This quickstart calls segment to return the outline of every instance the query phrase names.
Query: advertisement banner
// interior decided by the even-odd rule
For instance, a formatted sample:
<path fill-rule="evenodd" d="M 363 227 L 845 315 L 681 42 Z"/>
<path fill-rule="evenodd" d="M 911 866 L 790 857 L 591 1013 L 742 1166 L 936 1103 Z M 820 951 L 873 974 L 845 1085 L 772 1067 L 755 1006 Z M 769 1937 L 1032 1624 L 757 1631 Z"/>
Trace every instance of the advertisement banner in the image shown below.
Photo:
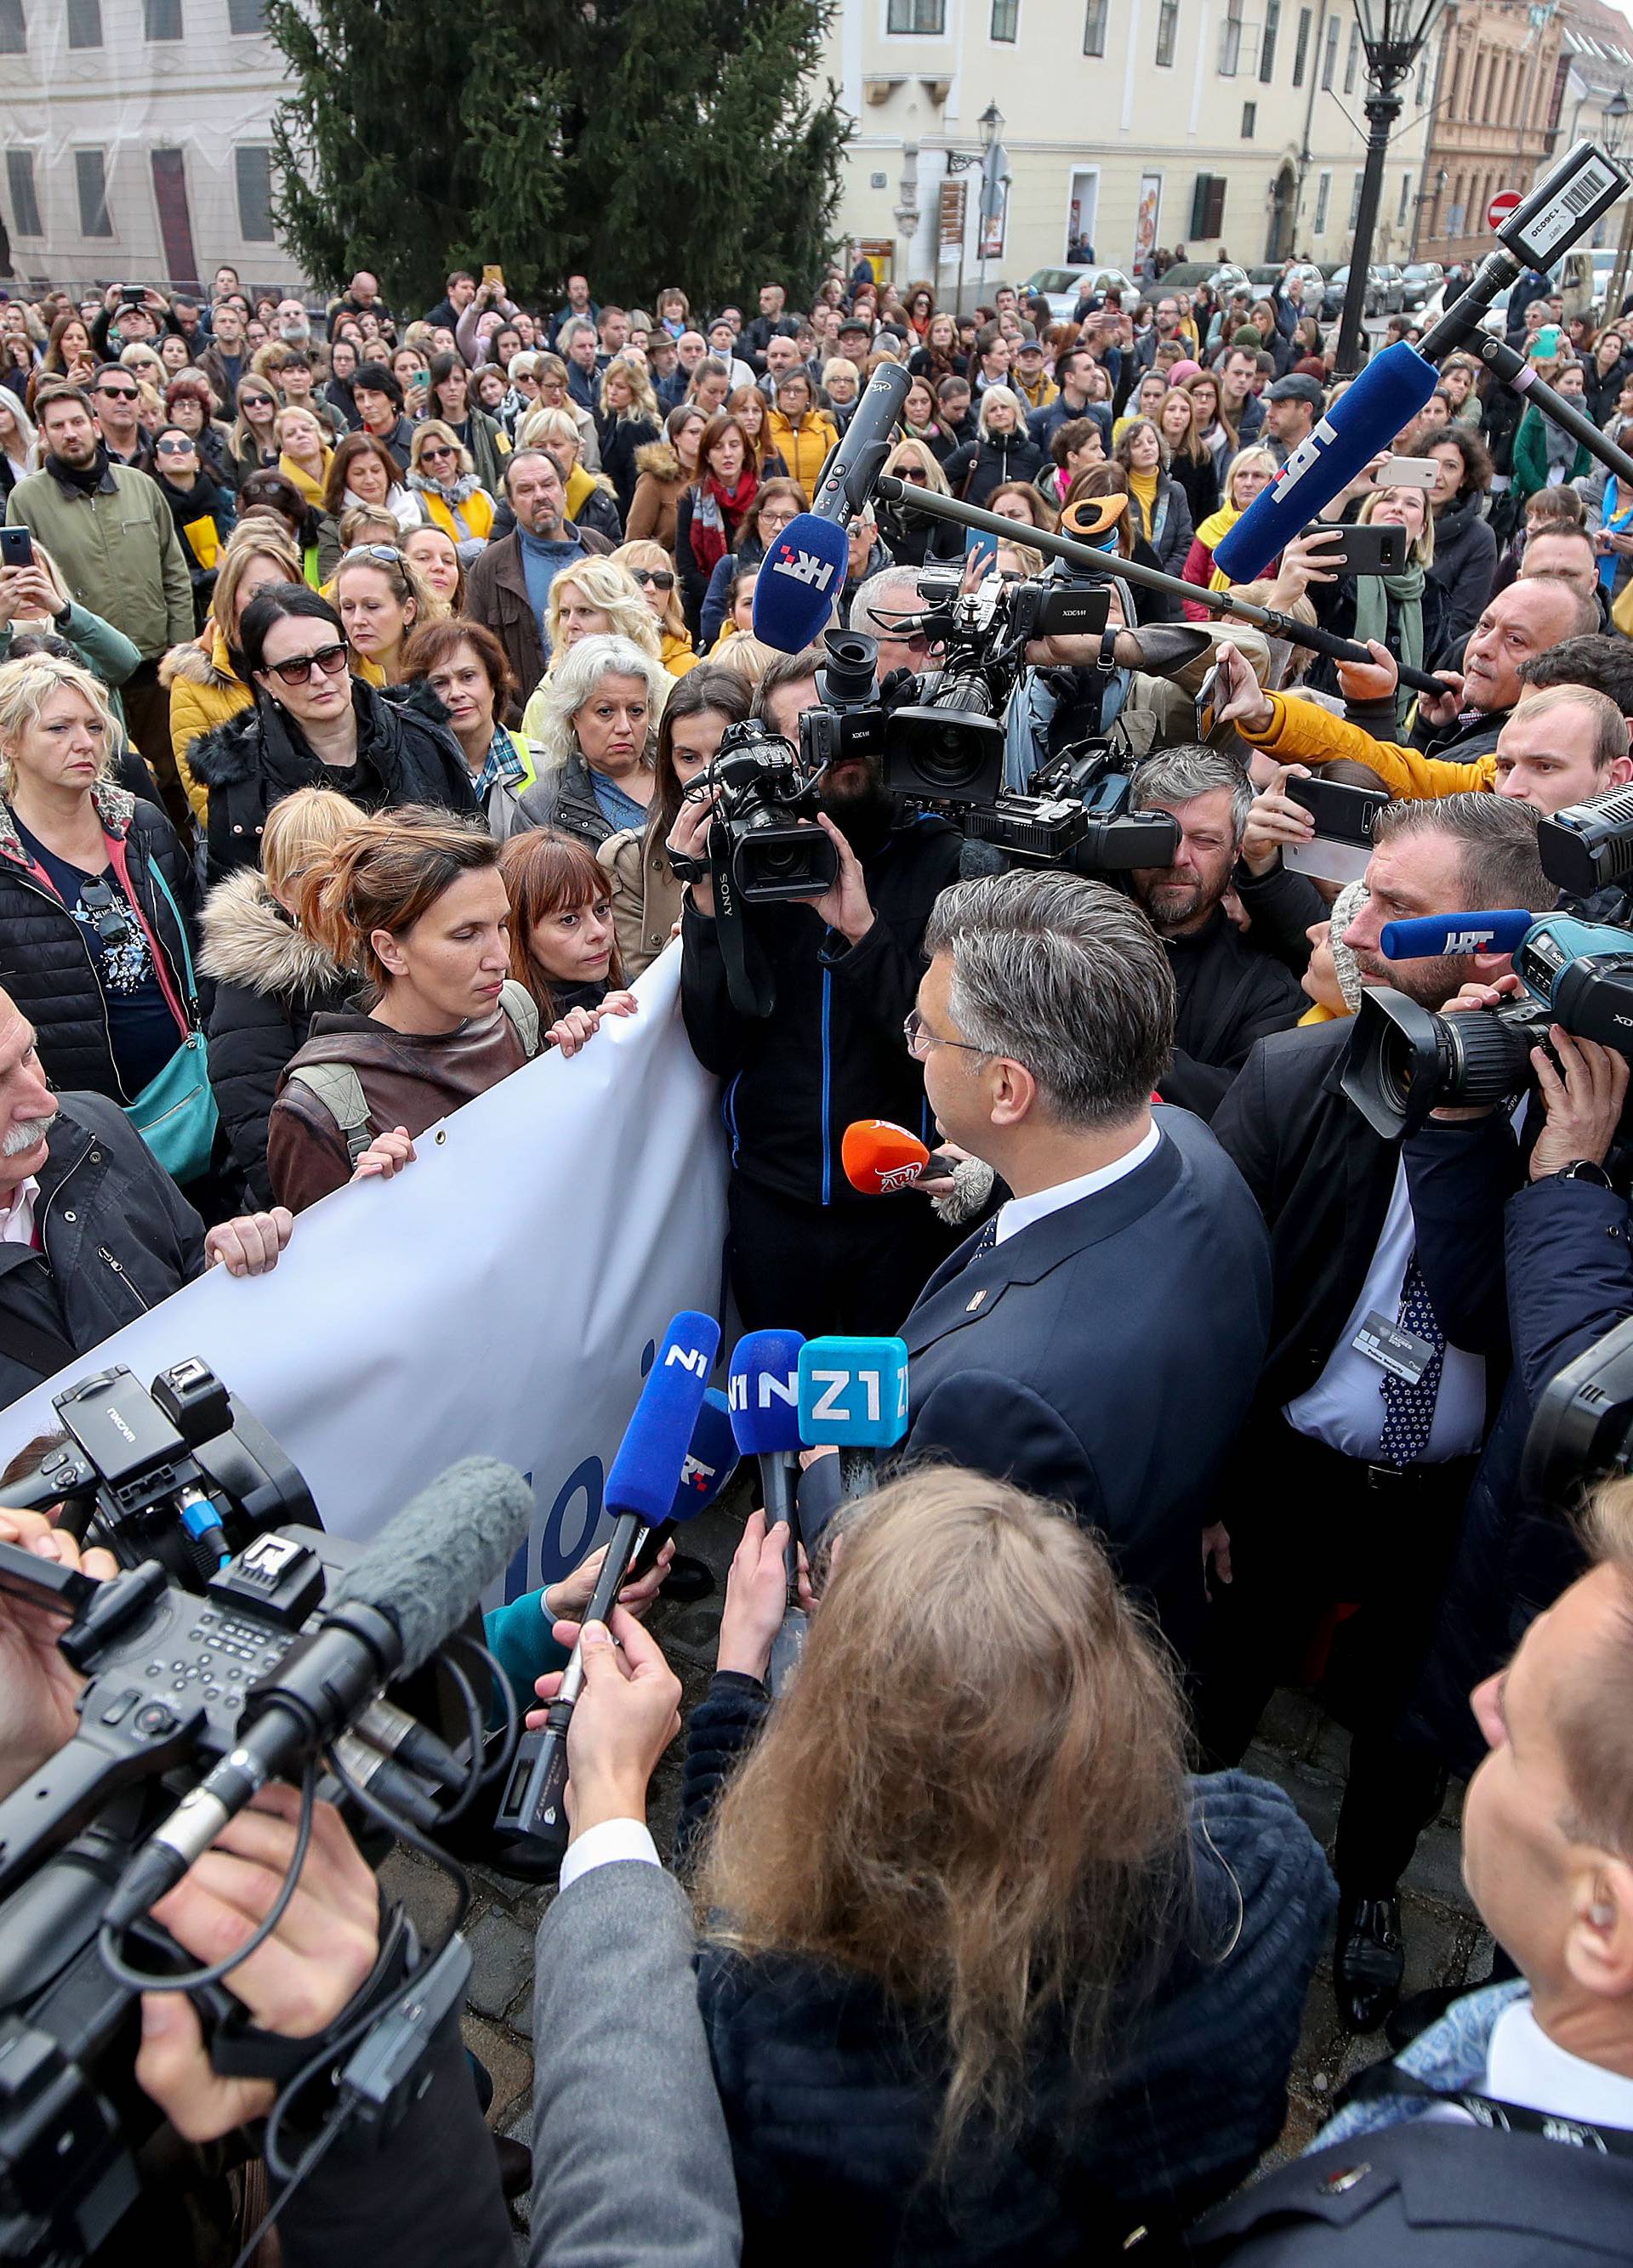
<path fill-rule="evenodd" d="M 270 1276 L 234 1280 L 218 1267 L 0 1414 L 0 1461 L 57 1424 L 51 1393 L 120 1362 L 145 1387 L 163 1366 L 200 1356 L 271 1432 L 305 1476 L 327 1528 L 354 1537 L 372 1535 L 440 1469 L 473 1453 L 501 1457 L 532 1478 L 537 1511 L 528 1546 L 510 1571 L 506 1595 L 554 1579 L 582 1557 L 601 1518 L 602 1479 L 666 1322 L 683 1307 L 721 1313 L 727 1160 L 715 1081 L 696 1064 L 680 1021 L 678 946 L 672 946 L 637 983 L 638 1014 L 609 1020 L 572 1061 L 552 1051 L 417 1138 L 416 1161 L 395 1178 L 341 1189 L 299 1218 L 291 1244 Z"/>

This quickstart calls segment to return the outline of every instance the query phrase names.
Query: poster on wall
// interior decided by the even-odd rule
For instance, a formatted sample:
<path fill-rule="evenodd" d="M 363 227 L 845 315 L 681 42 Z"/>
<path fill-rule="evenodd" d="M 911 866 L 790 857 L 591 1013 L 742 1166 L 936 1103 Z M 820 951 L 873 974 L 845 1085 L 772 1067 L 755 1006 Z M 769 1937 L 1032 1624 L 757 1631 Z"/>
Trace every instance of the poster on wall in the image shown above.
<path fill-rule="evenodd" d="M 1002 200 L 994 212 L 983 216 L 980 225 L 979 257 L 983 260 L 1000 260 L 1003 254 L 1007 207 L 1007 183 L 1003 190 Z"/>
<path fill-rule="evenodd" d="M 1146 272 L 1156 254 L 1162 183 L 1161 173 L 1149 173 L 1142 176 L 1134 254 L 1134 268 L 1136 275 Z"/>

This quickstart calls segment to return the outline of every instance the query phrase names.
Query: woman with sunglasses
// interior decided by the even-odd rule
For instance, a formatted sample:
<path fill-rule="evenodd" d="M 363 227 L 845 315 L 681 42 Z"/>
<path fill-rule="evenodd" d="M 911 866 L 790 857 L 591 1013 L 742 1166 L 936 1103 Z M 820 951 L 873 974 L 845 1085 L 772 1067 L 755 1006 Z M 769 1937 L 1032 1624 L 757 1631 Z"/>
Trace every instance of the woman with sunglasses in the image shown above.
<path fill-rule="evenodd" d="M 452 536 L 467 563 L 478 556 L 494 530 L 495 503 L 478 480 L 471 455 L 441 418 L 428 417 L 415 427 L 407 484 L 417 496 L 429 520 Z"/>
<path fill-rule="evenodd" d="M 153 476 L 166 501 L 187 562 L 194 595 L 196 628 L 200 630 L 209 611 L 221 554 L 233 526 L 233 502 L 201 464 L 195 438 L 172 424 L 160 429 L 154 444 Z"/>
<path fill-rule="evenodd" d="M 208 818 L 208 794 L 191 772 L 189 756 L 196 740 L 249 707 L 252 698 L 240 650 L 241 617 L 249 604 L 262 589 L 302 578 L 301 559 L 293 541 L 269 515 L 253 514 L 234 529 L 219 565 L 208 615 L 197 639 L 173 647 L 160 663 L 159 678 L 169 695 L 169 727 L 177 774 L 201 832 Z"/>
<path fill-rule="evenodd" d="M 469 772 L 473 790 L 493 838 L 502 842 L 534 824 L 521 810 L 521 797 L 536 778 L 539 756 L 536 747 L 521 733 L 506 727 L 502 718 L 516 695 L 515 680 L 499 639 L 484 626 L 472 621 L 452 619 L 424 624 L 412 634 L 403 655 L 404 683 L 426 686 L 441 703 Z"/>
<path fill-rule="evenodd" d="M 235 398 L 237 414 L 227 448 L 227 471 L 234 487 L 250 472 L 275 468 L 279 454 L 275 429 L 279 403 L 270 384 L 259 376 L 247 376 L 240 381 Z"/>
<path fill-rule="evenodd" d="M 632 576 L 657 623 L 661 640 L 660 662 L 671 677 L 677 678 L 695 669 L 700 662 L 680 608 L 677 577 L 669 556 L 655 541 L 639 541 L 622 544 L 613 555 L 613 563 L 625 567 Z"/>
<path fill-rule="evenodd" d="M 189 756 L 193 775 L 209 794 L 206 839 L 209 879 L 213 881 L 243 865 L 258 864 L 266 813 L 299 786 L 335 788 L 367 813 L 411 804 L 435 804 L 464 818 L 477 815 L 467 763 L 447 724 L 425 714 L 413 699 L 393 699 L 350 672 L 351 652 L 340 616 L 328 600 L 303 585 L 283 585 L 262 591 L 244 611 L 239 631 L 243 669 L 253 693 L 252 707 L 196 742 Z"/>
<path fill-rule="evenodd" d="M 907 511 L 904 515 L 901 538 L 891 542 L 892 557 L 897 564 L 920 568 L 930 562 L 950 561 L 964 556 L 964 534 L 959 526 Z M 885 460 L 884 471 L 914 486 L 944 496 L 950 494 L 942 469 L 929 445 L 918 438 L 900 440 Z"/>
<path fill-rule="evenodd" d="M 809 509 L 805 490 L 791 478 L 775 477 L 763 483 L 736 550 L 718 562 L 711 574 L 700 612 L 702 648 L 711 648 L 726 625 L 728 612 L 727 593 L 732 579 L 744 568 L 757 565 L 794 519 Z"/>
<path fill-rule="evenodd" d="M 469 453 L 477 475 L 491 497 L 501 494 L 504 460 L 512 445 L 498 419 L 488 413 L 475 399 L 474 379 L 458 353 L 445 352 L 435 355 L 431 362 L 428 416 L 450 426 L 457 441 Z"/>

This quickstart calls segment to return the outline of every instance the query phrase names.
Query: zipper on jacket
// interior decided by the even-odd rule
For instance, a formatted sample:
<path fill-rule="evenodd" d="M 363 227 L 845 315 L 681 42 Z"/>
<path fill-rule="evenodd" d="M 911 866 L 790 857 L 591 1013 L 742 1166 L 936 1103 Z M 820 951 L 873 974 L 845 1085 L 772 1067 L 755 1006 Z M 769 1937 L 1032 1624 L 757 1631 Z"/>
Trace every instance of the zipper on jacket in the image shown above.
<path fill-rule="evenodd" d="M 123 1265 L 109 1250 L 106 1245 L 99 1245 L 98 1256 L 116 1277 L 130 1290 L 144 1312 L 151 1311 L 150 1304 L 141 1293 Z"/>

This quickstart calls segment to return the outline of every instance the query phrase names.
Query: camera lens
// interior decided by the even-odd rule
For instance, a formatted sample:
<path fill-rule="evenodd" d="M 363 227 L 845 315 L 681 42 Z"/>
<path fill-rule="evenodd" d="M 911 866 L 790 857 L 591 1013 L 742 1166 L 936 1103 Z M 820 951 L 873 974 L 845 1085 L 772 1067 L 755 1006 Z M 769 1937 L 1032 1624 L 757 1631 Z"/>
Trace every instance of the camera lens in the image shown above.
<path fill-rule="evenodd" d="M 1391 1139 L 1418 1130 L 1437 1108 L 1479 1108 L 1501 1101 L 1524 1088 L 1529 1074 L 1529 1051 L 1540 1035 L 1539 1012 L 1528 1006 L 1496 1012 L 1483 1010 L 1443 1017 L 1392 990 L 1368 988 L 1362 996 L 1341 1080 L 1342 1090 L 1379 1135 Z"/>

